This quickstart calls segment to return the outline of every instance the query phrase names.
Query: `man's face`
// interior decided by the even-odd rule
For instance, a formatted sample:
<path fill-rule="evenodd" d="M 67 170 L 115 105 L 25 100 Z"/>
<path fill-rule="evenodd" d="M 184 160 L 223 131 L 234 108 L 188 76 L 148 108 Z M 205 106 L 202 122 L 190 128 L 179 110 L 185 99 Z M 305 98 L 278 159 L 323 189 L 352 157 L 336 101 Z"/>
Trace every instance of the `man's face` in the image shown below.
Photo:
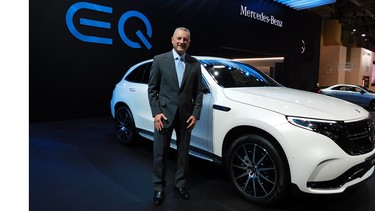
<path fill-rule="evenodd" d="M 190 33 L 186 31 L 180 30 L 176 30 L 171 40 L 173 45 L 173 47 L 176 51 L 180 55 L 186 52 L 190 44 Z"/>

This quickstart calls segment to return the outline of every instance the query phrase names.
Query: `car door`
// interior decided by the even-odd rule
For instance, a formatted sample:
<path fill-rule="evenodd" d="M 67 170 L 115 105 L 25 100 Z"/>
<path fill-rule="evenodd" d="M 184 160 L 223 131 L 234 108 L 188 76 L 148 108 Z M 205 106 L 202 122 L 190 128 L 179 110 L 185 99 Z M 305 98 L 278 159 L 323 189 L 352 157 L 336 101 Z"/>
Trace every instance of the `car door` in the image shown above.
<path fill-rule="evenodd" d="M 205 79 L 203 75 L 202 77 L 203 95 L 203 100 L 201 114 L 200 118 L 192 132 L 191 142 L 191 146 L 196 149 L 207 150 L 208 144 L 207 140 L 210 132 L 210 121 L 212 114 L 211 104 L 212 102 L 212 95 L 209 88 L 208 84 Z"/>
<path fill-rule="evenodd" d="M 208 157 L 205 156 L 205 151 L 208 151 L 208 138 L 210 134 L 211 130 L 210 131 L 211 125 L 210 127 L 212 116 L 212 109 L 210 109 L 212 100 L 212 95 L 209 88 L 208 84 L 202 74 L 202 83 L 204 92 L 203 97 L 201 113 L 200 119 L 199 119 L 192 132 L 190 144 L 191 148 L 190 149 L 190 154 L 204 159 Z M 176 135 L 174 130 L 172 136 L 172 140 L 171 147 L 176 149 Z"/>
<path fill-rule="evenodd" d="M 148 79 L 151 65 L 152 61 L 139 65 L 126 79 L 130 82 L 127 86 L 128 90 L 126 90 L 128 94 L 130 99 L 127 103 L 129 106 L 133 115 L 134 120 L 137 128 L 142 129 L 146 131 L 153 132 L 154 125 L 151 110 L 149 105 L 148 94 Z"/>
<path fill-rule="evenodd" d="M 357 87 L 353 87 L 352 86 L 351 91 L 350 101 L 358 105 L 364 106 L 368 105 L 367 100 L 367 93 L 363 90 Z"/>
<path fill-rule="evenodd" d="M 352 94 L 350 90 L 350 87 L 346 86 L 341 86 L 336 88 L 335 87 L 334 93 L 333 91 L 332 96 L 348 101 L 352 102 L 353 99 L 351 97 Z"/>
<path fill-rule="evenodd" d="M 133 85 L 132 90 L 139 97 L 133 98 L 133 103 L 135 107 L 136 105 L 137 111 L 143 111 L 132 115 L 137 116 L 137 127 L 145 130 L 146 131 L 153 132 L 154 128 L 151 110 L 149 106 L 148 95 L 148 80 L 152 63 L 152 62 L 145 64 L 143 66 L 138 68 L 143 72 L 142 77 L 139 74 L 138 77 L 143 79 L 138 79 L 139 83 Z M 192 153 L 199 157 L 198 152 L 207 150 L 207 142 L 209 131 L 210 118 L 212 114 L 210 108 L 212 96 L 208 84 L 202 75 L 202 84 L 204 92 L 203 97 L 201 114 L 200 119 L 197 123 L 192 132 L 191 140 L 190 144 L 192 147 Z M 172 137 L 172 142 L 171 144 L 172 148 L 176 148 L 176 134 L 173 130 Z M 140 132 L 144 135 L 149 136 L 149 133 Z"/>

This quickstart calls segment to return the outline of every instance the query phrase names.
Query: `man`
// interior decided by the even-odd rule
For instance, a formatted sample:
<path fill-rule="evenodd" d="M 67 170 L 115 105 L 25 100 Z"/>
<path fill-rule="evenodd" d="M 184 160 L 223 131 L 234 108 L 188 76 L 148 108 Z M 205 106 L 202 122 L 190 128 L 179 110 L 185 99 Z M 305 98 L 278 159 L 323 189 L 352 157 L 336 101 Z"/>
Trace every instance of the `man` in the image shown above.
<path fill-rule="evenodd" d="M 157 206 L 161 204 L 164 198 L 164 192 L 166 184 L 165 177 L 168 153 L 173 129 L 175 130 L 177 138 L 176 142 L 177 146 L 177 164 L 174 179 L 174 190 L 184 199 L 189 199 L 190 196 L 185 186 L 187 173 L 191 132 L 200 117 L 203 96 L 202 89 L 202 82 L 200 64 L 197 60 L 186 53 L 190 43 L 190 31 L 186 28 L 180 27 L 175 29 L 174 33 L 171 39 L 173 47 L 172 51 L 155 56 L 150 71 L 148 94 L 151 109 L 154 120 L 154 125 L 155 129 L 154 136 L 154 144 L 153 151 L 154 155 L 153 174 L 153 180 L 155 192 L 153 198 L 154 204 Z"/>

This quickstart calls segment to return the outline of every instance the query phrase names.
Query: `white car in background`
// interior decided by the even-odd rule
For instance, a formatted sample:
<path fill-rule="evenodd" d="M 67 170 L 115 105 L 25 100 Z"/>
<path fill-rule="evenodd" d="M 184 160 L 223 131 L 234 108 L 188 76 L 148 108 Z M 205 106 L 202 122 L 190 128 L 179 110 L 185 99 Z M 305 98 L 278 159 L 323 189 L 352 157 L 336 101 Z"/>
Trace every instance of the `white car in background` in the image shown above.
<path fill-rule="evenodd" d="M 368 111 L 361 107 L 348 102 L 315 93 L 283 87 L 265 74 L 251 66 L 227 59 L 208 57 L 195 57 L 201 62 L 204 90 L 203 104 L 201 118 L 192 133 L 190 154 L 210 161 L 223 163 L 235 190 L 245 199 L 258 204 L 269 205 L 278 202 L 287 196 L 293 184 L 303 192 L 317 194 L 328 194 L 341 193 L 348 187 L 364 181 L 374 173 L 375 152 L 374 145 L 374 123 Z M 138 135 L 153 140 L 154 125 L 148 99 L 148 80 L 152 59 L 137 64 L 130 68 L 114 89 L 111 101 L 111 112 L 115 122 L 117 138 L 122 144 L 136 142 Z M 170 146 L 175 148 L 175 142 Z"/>

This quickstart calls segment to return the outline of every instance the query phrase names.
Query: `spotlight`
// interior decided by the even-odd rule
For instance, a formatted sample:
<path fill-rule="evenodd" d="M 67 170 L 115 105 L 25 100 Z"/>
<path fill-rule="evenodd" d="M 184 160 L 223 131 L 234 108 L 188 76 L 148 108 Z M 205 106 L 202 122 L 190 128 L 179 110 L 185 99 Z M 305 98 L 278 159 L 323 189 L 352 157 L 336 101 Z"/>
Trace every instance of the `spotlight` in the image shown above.
<path fill-rule="evenodd" d="M 335 0 L 273 0 L 275 1 L 288 6 L 294 9 L 299 10 L 307 9 L 320 6 L 329 4 L 334 3 L 337 1 Z"/>

